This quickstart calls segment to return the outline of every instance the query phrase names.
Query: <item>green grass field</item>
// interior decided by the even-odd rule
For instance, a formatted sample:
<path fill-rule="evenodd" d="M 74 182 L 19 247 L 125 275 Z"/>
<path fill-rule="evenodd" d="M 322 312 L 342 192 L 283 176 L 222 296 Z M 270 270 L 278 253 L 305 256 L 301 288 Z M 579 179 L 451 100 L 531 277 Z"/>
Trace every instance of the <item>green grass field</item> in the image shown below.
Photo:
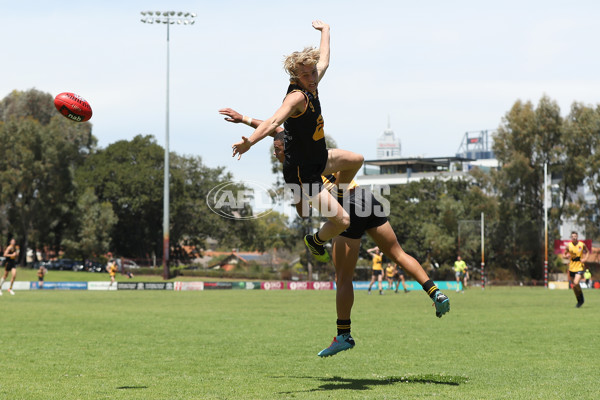
<path fill-rule="evenodd" d="M 0 398 L 5 399 L 339 399 L 594 399 L 600 397 L 595 373 L 598 364 L 600 291 L 586 291 L 586 304 L 580 309 L 574 309 L 575 299 L 571 291 L 549 291 L 537 288 L 490 288 L 483 291 L 474 288 L 463 294 L 450 293 L 452 312 L 438 320 L 424 292 L 380 296 L 357 292 L 352 322 L 356 348 L 322 360 L 315 355 L 329 344 L 335 333 L 334 292 L 252 291 L 239 290 L 192 292 L 127 291 L 111 292 L 45 291 L 17 292 L 16 296 L 0 296 L 2 313 Z"/>

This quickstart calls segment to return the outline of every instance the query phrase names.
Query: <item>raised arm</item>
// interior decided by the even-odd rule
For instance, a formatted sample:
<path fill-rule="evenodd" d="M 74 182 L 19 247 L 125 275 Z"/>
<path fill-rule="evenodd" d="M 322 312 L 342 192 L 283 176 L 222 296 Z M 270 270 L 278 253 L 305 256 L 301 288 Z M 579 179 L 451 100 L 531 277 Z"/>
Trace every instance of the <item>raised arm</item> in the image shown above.
<path fill-rule="evenodd" d="M 327 69 L 329 65 L 330 57 L 330 29 L 329 25 L 320 20 L 316 20 L 312 22 L 313 28 L 321 32 L 321 38 L 319 50 L 320 54 L 319 62 L 317 64 L 318 78 L 319 83 Z"/>

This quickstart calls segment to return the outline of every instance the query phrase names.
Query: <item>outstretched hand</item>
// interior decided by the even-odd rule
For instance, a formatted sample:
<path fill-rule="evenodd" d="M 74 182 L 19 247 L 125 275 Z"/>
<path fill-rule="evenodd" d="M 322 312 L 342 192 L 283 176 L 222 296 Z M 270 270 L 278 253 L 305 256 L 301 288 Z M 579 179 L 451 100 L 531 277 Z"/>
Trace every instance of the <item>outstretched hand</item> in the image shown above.
<path fill-rule="evenodd" d="M 329 25 L 324 22 L 320 20 L 316 20 L 312 22 L 312 25 L 314 29 L 321 31 L 326 28 L 329 29 Z"/>
<path fill-rule="evenodd" d="M 234 157 L 238 154 L 238 160 L 241 159 L 241 155 L 248 151 L 249 150 L 251 146 L 251 142 L 246 137 L 242 136 L 242 141 L 235 143 L 234 143 L 232 147 L 233 151 L 232 157 Z"/>
<path fill-rule="evenodd" d="M 224 108 L 219 110 L 219 113 L 226 116 L 225 120 L 229 122 L 236 123 L 244 122 L 243 121 L 243 117 L 241 114 L 234 110 L 230 108 Z"/>

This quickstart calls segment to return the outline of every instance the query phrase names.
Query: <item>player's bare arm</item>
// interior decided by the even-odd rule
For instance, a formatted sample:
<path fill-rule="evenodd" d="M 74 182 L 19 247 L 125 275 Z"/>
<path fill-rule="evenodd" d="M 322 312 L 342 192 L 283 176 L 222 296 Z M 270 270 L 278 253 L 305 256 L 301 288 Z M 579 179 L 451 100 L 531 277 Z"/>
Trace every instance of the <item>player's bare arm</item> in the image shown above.
<path fill-rule="evenodd" d="M 329 65 L 330 57 L 330 29 L 329 25 L 320 20 L 316 20 L 312 22 L 313 28 L 321 32 L 321 38 L 319 50 L 320 52 L 319 62 L 317 63 L 318 79 L 318 83 L 322 79 Z"/>
<path fill-rule="evenodd" d="M 224 108 L 219 110 L 219 113 L 226 116 L 225 120 L 229 122 L 236 123 L 240 123 L 242 122 L 255 129 L 264 121 L 259 119 L 253 118 L 249 116 L 244 116 L 235 110 L 230 108 Z M 271 136 L 279 132 L 285 130 L 280 126 L 275 129 L 275 131 Z"/>
<path fill-rule="evenodd" d="M 265 120 L 260 124 L 249 138 L 242 136 L 242 141 L 236 143 L 232 146 L 233 152 L 232 156 L 238 155 L 238 160 L 240 159 L 242 154 L 248 151 L 252 146 L 265 137 L 273 134 L 277 128 L 291 116 L 302 113 L 304 110 L 306 100 L 304 95 L 300 92 L 292 92 L 286 96 L 281 107 L 279 108 L 271 118 Z"/>

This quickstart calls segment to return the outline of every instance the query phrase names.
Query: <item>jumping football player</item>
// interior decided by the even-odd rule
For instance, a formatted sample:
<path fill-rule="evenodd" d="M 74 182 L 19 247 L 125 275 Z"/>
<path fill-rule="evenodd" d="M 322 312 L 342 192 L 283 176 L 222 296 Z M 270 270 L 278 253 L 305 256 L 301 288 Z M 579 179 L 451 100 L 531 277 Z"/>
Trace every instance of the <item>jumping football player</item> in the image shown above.
<path fill-rule="evenodd" d="M 313 235 L 306 235 L 303 241 L 318 261 L 325 262 L 329 261 L 329 255 L 322 245 L 348 228 L 350 221 L 348 213 L 338 205 L 336 197 L 323 190 L 321 175 L 339 172 L 340 183 L 350 183 L 362 165 L 364 159 L 362 155 L 339 149 L 327 149 L 324 132 L 324 124 L 317 87 L 329 66 L 330 52 L 330 27 L 324 22 L 317 20 L 312 22 L 313 28 L 321 32 L 320 46 L 318 50 L 309 47 L 291 54 L 284 60 L 284 67 L 291 78 L 285 97 L 281 106 L 272 117 L 259 124 L 251 136 L 233 144 L 233 156 L 238 155 L 238 159 L 254 145 L 268 135 L 272 136 L 282 123 L 285 127 L 285 155 L 283 163 L 284 181 L 289 185 L 294 185 L 311 204 L 323 214 L 327 216 L 328 221 Z"/>

